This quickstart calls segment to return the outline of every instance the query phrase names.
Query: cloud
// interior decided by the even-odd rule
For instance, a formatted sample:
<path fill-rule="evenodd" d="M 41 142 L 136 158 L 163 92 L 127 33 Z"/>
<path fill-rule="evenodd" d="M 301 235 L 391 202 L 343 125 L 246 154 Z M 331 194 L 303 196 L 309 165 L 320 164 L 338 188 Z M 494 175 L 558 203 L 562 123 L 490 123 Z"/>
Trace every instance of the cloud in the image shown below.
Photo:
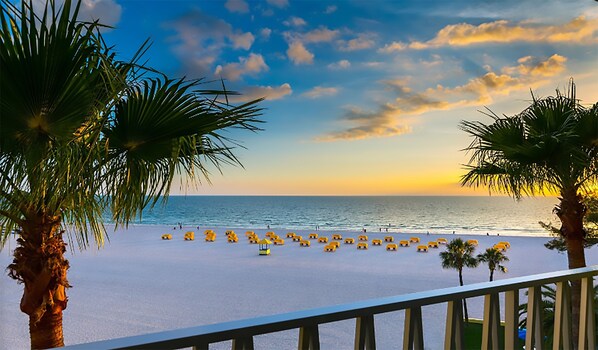
<path fill-rule="evenodd" d="M 99 23 L 109 26 L 114 26 L 120 21 L 123 7 L 113 0 L 82 0 L 79 12 L 78 19 L 84 21 L 92 21 L 99 20 Z M 35 0 L 33 3 L 33 8 L 36 13 L 42 15 L 47 2 L 46 0 Z M 64 4 L 64 0 L 57 0 L 56 2 L 57 8 L 61 8 Z M 102 31 L 107 31 L 107 29 L 102 29 Z"/>
<path fill-rule="evenodd" d="M 397 95 L 391 102 L 379 103 L 377 108 L 373 111 L 364 111 L 354 108 L 349 110 L 340 120 L 341 124 L 345 125 L 345 129 L 324 134 L 316 139 L 320 141 L 356 140 L 374 137 L 384 137 L 400 135 L 411 131 L 406 118 L 432 111 L 451 110 L 459 108 L 489 104 L 493 102 L 496 95 L 507 95 L 515 91 L 536 87 L 545 83 L 547 78 L 555 75 L 565 70 L 566 57 L 555 54 L 543 60 L 535 57 L 527 56 L 520 58 L 517 65 L 505 67 L 498 73 L 493 71 L 488 67 L 489 71 L 479 76 L 469 79 L 466 83 L 452 87 L 437 85 L 421 91 L 414 91 L 410 84 L 410 79 L 397 79 L 385 80 L 380 82 Z"/>
<path fill-rule="evenodd" d="M 304 26 L 308 23 L 305 20 L 299 17 L 293 16 L 291 16 L 288 20 L 284 21 L 283 22 L 284 25 L 291 27 L 299 27 Z"/>
<path fill-rule="evenodd" d="M 289 4 L 288 0 L 266 0 L 267 3 L 273 6 L 280 8 L 284 8 L 288 6 Z"/>
<path fill-rule="evenodd" d="M 338 89 L 333 87 L 325 87 L 317 86 L 301 95 L 309 98 L 314 99 L 327 96 L 333 96 L 337 94 L 338 93 Z"/>
<path fill-rule="evenodd" d="M 342 69 L 346 69 L 350 67 L 351 65 L 350 61 L 344 59 L 337 62 L 329 64 L 327 68 L 337 70 Z"/>
<path fill-rule="evenodd" d="M 375 35 L 370 33 L 359 33 L 356 38 L 347 41 L 343 40 L 338 40 L 339 50 L 344 51 L 353 51 L 367 49 L 372 48 L 375 44 L 375 40 L 374 42 Z"/>
<path fill-rule="evenodd" d="M 243 91 L 243 95 L 233 95 L 229 96 L 229 101 L 232 103 L 239 103 L 248 102 L 256 99 L 263 98 L 267 100 L 275 100 L 280 99 L 292 93 L 292 89 L 289 83 L 284 83 L 278 87 L 264 86 L 255 86 L 249 87 Z"/>
<path fill-rule="evenodd" d="M 312 64 L 313 62 L 314 54 L 308 51 L 305 47 L 302 42 L 298 41 L 293 41 L 295 42 L 290 43 L 287 51 L 286 52 L 288 57 L 295 65 L 306 64 Z"/>
<path fill-rule="evenodd" d="M 229 47 L 236 49 L 240 49 L 249 50 L 255 39 L 252 33 L 236 30 L 228 23 L 221 19 L 210 16 L 198 10 L 192 10 L 183 16 L 174 21 L 168 22 L 164 24 L 165 28 L 170 29 L 174 31 L 174 35 L 168 38 L 172 46 L 173 51 L 182 63 L 182 68 L 186 75 L 192 77 L 205 77 L 213 72 L 213 65 L 218 59 L 224 48 Z"/>
<path fill-rule="evenodd" d="M 231 12 L 244 13 L 245 13 L 249 12 L 249 8 L 247 2 L 243 0 L 227 0 L 225 4 L 226 9 Z"/>
<path fill-rule="evenodd" d="M 328 6 L 327 6 L 324 12 L 326 14 L 330 14 L 336 12 L 337 8 L 338 7 L 334 5 L 330 5 Z"/>
<path fill-rule="evenodd" d="M 324 26 L 318 28 L 301 35 L 300 36 L 301 40 L 306 43 L 312 43 L 329 42 L 333 40 L 338 36 L 339 32 L 338 30 L 331 30 Z"/>
<path fill-rule="evenodd" d="M 273 31 L 269 28 L 262 28 L 260 32 L 261 36 L 265 39 L 269 39 L 272 32 Z"/>
<path fill-rule="evenodd" d="M 479 44 L 492 43 L 533 42 L 579 44 L 585 45 L 598 43 L 598 18 L 588 18 L 581 16 L 561 25 L 540 25 L 529 22 L 523 22 L 513 23 L 506 20 L 502 20 L 474 25 L 463 23 L 446 26 L 439 31 L 433 39 L 424 42 L 418 41 L 413 41 L 409 43 L 395 42 L 386 45 L 378 51 L 387 53 L 409 49 L 417 50 L 447 46 L 467 46 Z"/>
<path fill-rule="evenodd" d="M 249 74 L 254 74 L 258 73 L 262 71 L 266 71 L 270 68 L 266 64 L 262 56 L 263 55 L 251 53 L 248 57 L 244 58 L 244 57 L 239 58 L 240 63 L 231 63 L 224 66 L 218 65 L 216 69 L 214 74 L 219 75 L 226 79 L 234 81 L 240 79 L 242 75 Z"/>
<path fill-rule="evenodd" d="M 397 119 L 395 110 L 391 107 L 382 105 L 378 111 L 374 112 L 364 111 L 356 107 L 352 107 L 348 109 L 341 119 L 342 123 L 351 125 L 350 127 L 340 131 L 330 132 L 314 139 L 320 142 L 328 142 L 344 140 L 359 140 L 377 137 L 390 137 L 405 134 L 411 132 L 411 128 L 407 125 L 401 123 Z"/>

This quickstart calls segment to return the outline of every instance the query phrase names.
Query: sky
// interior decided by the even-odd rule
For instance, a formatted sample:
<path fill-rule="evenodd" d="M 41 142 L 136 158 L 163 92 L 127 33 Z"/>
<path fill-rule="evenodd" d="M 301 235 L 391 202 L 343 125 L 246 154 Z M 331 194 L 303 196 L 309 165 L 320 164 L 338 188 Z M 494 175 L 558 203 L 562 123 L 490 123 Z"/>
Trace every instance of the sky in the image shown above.
<path fill-rule="evenodd" d="M 491 121 L 479 111 L 488 108 L 500 115 L 514 115 L 529 105 L 532 90 L 535 96 L 554 95 L 556 88 L 565 89 L 570 78 L 575 78 L 579 98 L 588 105 L 598 102 L 598 1 L 511 1 L 417 1 L 348 0 L 338 1 L 275 0 L 170 1 L 84 0 L 81 16 L 93 18 L 115 28 L 103 31 L 107 41 L 123 59 L 130 58 L 147 38 L 153 43 L 145 56 L 148 65 L 173 77 L 204 78 L 208 81 L 224 79 L 227 89 L 243 93 L 232 100 L 237 103 L 263 97 L 263 131 L 256 133 L 237 130 L 225 133 L 245 146 L 235 151 L 245 167 L 225 166 L 222 174 L 214 170 L 208 184 L 205 180 L 200 186 L 188 186 L 186 180 L 176 181 L 171 193 L 241 195 L 489 195 L 486 189 L 463 188 L 458 184 L 469 155 L 462 150 L 472 141 L 458 126 L 461 120 Z"/>

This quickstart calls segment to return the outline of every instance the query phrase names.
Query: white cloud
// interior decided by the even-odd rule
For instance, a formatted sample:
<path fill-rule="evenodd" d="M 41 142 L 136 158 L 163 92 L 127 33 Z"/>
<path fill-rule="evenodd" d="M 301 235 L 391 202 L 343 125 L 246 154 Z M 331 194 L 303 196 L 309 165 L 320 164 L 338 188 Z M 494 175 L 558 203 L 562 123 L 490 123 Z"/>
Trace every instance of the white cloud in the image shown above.
<path fill-rule="evenodd" d="M 306 64 L 313 64 L 314 54 L 308 51 L 303 44 L 299 41 L 295 41 L 290 43 L 288 48 L 286 52 L 288 57 L 295 65 Z"/>
<path fill-rule="evenodd" d="M 312 43 L 329 42 L 333 40 L 338 36 L 339 32 L 338 30 L 331 30 L 324 26 L 318 28 L 301 35 L 300 37 L 302 41 L 308 43 Z"/>
<path fill-rule="evenodd" d="M 285 83 L 277 87 L 265 86 L 255 86 L 249 87 L 244 90 L 242 95 L 232 95 L 228 97 L 229 101 L 233 103 L 246 102 L 261 98 L 265 98 L 267 100 L 277 100 L 282 98 L 288 95 L 292 94 L 292 89 L 289 83 Z"/>
<path fill-rule="evenodd" d="M 173 30 L 175 34 L 169 38 L 173 46 L 173 51 L 182 63 L 182 69 L 185 75 L 192 77 L 204 77 L 212 74 L 214 69 L 213 65 L 221 55 L 223 48 L 230 47 L 237 49 L 249 50 L 255 39 L 251 33 L 244 33 L 234 29 L 230 24 L 221 19 L 205 14 L 198 10 L 192 10 L 176 20 L 165 24 L 165 28 Z"/>
<path fill-rule="evenodd" d="M 317 86 L 302 94 L 304 96 L 309 98 L 314 99 L 327 96 L 333 96 L 337 94 L 338 93 L 338 89 L 333 87 L 325 87 Z"/>
<path fill-rule="evenodd" d="M 230 35 L 229 37 L 233 44 L 233 47 L 237 49 L 242 48 L 246 50 L 250 49 L 255 39 L 252 33 L 248 32 L 244 33 L 235 33 Z"/>
<path fill-rule="evenodd" d="M 328 68 L 333 69 L 346 69 L 350 67 L 351 65 L 350 61 L 344 59 L 337 62 L 329 64 L 328 67 Z"/>
<path fill-rule="evenodd" d="M 250 12 L 249 11 L 249 7 L 246 1 L 244 0 L 227 0 L 225 4 L 226 9 L 231 12 L 244 13 Z"/>
<path fill-rule="evenodd" d="M 338 7 L 334 5 L 330 5 L 328 6 L 327 6 L 324 12 L 326 14 L 330 14 L 336 12 L 337 8 Z"/>
<path fill-rule="evenodd" d="M 218 65 L 214 73 L 221 76 L 226 79 L 234 81 L 240 79 L 242 75 L 251 74 L 253 75 L 263 71 L 267 71 L 269 69 L 262 56 L 263 55 L 251 53 L 248 57 L 243 57 L 239 58 L 240 63 L 230 63 L 224 66 Z"/>
<path fill-rule="evenodd" d="M 262 28 L 260 32 L 261 36 L 265 39 L 269 39 L 272 32 L 273 31 L 269 28 Z"/>
<path fill-rule="evenodd" d="M 343 40 L 338 40 L 339 49 L 342 51 L 354 51 L 358 50 L 369 49 L 375 45 L 374 37 L 375 39 L 375 34 L 369 33 L 359 33 L 356 38 L 347 41 Z"/>
<path fill-rule="evenodd" d="M 289 4 L 288 0 L 266 0 L 267 3 L 273 6 L 280 8 L 284 8 L 288 6 Z"/>
<path fill-rule="evenodd" d="M 299 17 L 293 16 L 291 16 L 288 20 L 284 21 L 283 22 L 284 25 L 291 27 L 299 27 L 304 26 L 308 23 L 305 20 Z"/>
<path fill-rule="evenodd" d="M 108 26 L 114 26 L 120 21 L 123 7 L 113 0 L 82 0 L 79 12 L 78 19 L 85 21 L 92 21 L 99 20 L 99 23 Z M 43 14 L 47 1 L 45 0 L 34 0 L 33 5 L 35 13 Z M 59 9 L 64 5 L 64 0 L 57 0 L 56 4 Z M 101 30 L 106 31 L 106 28 Z"/>

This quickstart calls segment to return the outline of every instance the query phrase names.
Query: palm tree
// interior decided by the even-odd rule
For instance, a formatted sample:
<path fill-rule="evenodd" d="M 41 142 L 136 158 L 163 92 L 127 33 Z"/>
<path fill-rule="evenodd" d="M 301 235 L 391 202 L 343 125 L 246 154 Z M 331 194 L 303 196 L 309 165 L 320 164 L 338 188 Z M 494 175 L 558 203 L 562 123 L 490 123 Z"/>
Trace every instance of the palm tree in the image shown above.
<path fill-rule="evenodd" d="M 450 241 L 446 246 L 446 250 L 440 253 L 442 268 L 449 269 L 454 269 L 458 270 L 460 287 L 464 285 L 462 272 L 464 267 L 476 268 L 480 262 L 473 256 L 475 249 L 474 245 L 459 238 L 457 238 Z M 463 301 L 464 311 L 464 317 L 467 323 L 468 319 L 468 314 L 465 300 Z"/>
<path fill-rule="evenodd" d="M 517 115 L 500 117 L 489 110 L 486 114 L 494 120 L 490 125 L 481 122 L 461 121 L 461 128 L 475 139 L 465 150 L 472 153 L 467 172 L 461 179 L 462 185 L 487 187 L 492 191 L 507 193 L 519 199 L 524 195 L 531 195 L 549 193 L 558 193 L 560 202 L 553 210 L 561 221 L 560 234 L 566 242 L 569 269 L 585 267 L 584 242 L 586 235 L 583 224 L 586 208 L 582 201 L 583 195 L 598 183 L 598 103 L 587 109 L 576 99 L 574 82 L 571 81 L 566 95 L 557 90 L 556 95 L 540 99 L 532 95 L 531 105 Z M 579 313 L 579 306 L 581 286 L 579 282 L 573 282 L 572 289 L 573 336 L 577 340 Z"/>
<path fill-rule="evenodd" d="M 64 256 L 66 249 L 65 236 L 73 250 L 75 241 L 81 250 L 93 243 L 101 248 L 107 235 L 102 221 L 103 211 L 109 207 L 114 223 L 122 226 L 139 217 L 143 208 L 154 205 L 166 197 L 175 175 L 197 180 L 210 174 L 208 165 L 219 171 L 222 164 L 240 164 L 232 152 L 236 143 L 221 134 L 222 130 L 234 128 L 256 131 L 260 110 L 255 101 L 238 106 L 228 105 L 225 91 L 201 90 L 201 80 L 171 80 L 136 63 L 146 47 L 145 43 L 131 62 L 118 61 L 98 30 L 100 23 L 83 23 L 76 20 L 80 4 L 66 0 L 60 10 L 53 1 L 46 3 L 43 13 L 35 13 L 32 0 L 22 2 L 18 7 L 7 0 L 2 0 L 0 10 L 0 122 L 0 247 L 4 247 L 11 232 L 19 233 L 13 261 L 8 267 L 9 275 L 25 286 L 19 308 L 28 315 L 32 349 L 63 346 L 62 315 L 67 305 L 66 295 L 68 262 Z"/>
<path fill-rule="evenodd" d="M 497 270 L 503 273 L 507 273 L 507 268 L 501 264 L 502 262 L 509 261 L 509 258 L 499 250 L 493 247 L 485 249 L 485 252 L 477 255 L 477 260 L 481 263 L 487 263 L 490 271 L 489 280 L 491 283 L 493 280 L 494 271 Z"/>

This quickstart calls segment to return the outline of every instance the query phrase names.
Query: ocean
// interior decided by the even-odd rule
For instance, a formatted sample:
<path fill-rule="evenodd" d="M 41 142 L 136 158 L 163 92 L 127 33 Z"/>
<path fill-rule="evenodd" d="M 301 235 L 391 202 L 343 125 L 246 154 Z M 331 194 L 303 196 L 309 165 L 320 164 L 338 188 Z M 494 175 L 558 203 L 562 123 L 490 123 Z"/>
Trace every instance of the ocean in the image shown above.
<path fill-rule="evenodd" d="M 551 211 L 559 201 L 554 197 L 524 198 L 518 202 L 508 197 L 405 196 L 171 196 L 165 205 L 158 204 L 155 208 L 144 211 L 141 220 L 136 220 L 133 224 L 162 225 L 175 225 L 179 223 L 189 226 L 260 229 L 292 229 L 342 231 L 359 231 L 365 229 L 369 232 L 441 233 L 480 234 L 519 236 L 548 236 L 547 232 L 539 226 L 538 221 L 557 223 L 558 219 Z"/>

